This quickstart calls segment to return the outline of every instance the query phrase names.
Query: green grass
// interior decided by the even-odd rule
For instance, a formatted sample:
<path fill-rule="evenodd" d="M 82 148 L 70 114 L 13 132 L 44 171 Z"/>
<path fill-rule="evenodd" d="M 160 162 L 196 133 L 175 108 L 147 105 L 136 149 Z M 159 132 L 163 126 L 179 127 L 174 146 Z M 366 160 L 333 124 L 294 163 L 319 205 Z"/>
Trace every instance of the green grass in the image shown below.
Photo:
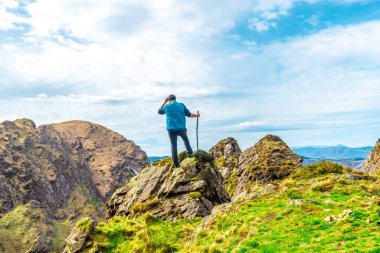
<path fill-rule="evenodd" d="M 132 220 L 124 218 L 116 217 L 105 223 L 101 223 L 96 227 L 91 239 L 87 244 L 88 251 L 100 250 L 102 252 L 173 252 L 177 252 L 182 246 L 184 241 L 189 240 L 194 230 L 200 223 L 200 218 L 186 221 L 182 220 L 178 222 L 170 222 L 157 219 L 153 216 L 147 214 L 136 219 Z"/>
<path fill-rule="evenodd" d="M 87 252 L 131 252 L 261 252 L 380 252 L 380 227 L 376 226 L 380 219 L 378 215 L 380 199 L 378 191 L 372 191 L 379 184 L 373 177 L 341 167 L 330 164 L 323 163 L 313 167 L 307 166 L 292 177 L 279 181 L 278 190 L 273 194 L 268 194 L 243 202 L 235 202 L 231 208 L 208 219 L 203 229 L 200 225 L 202 219 L 181 220 L 175 223 L 160 220 L 148 215 L 134 219 L 115 217 L 106 223 L 99 224 L 87 245 Z M 347 209 L 353 210 L 354 215 L 330 223 L 324 220 L 327 216 L 340 214 Z M 357 174 L 362 178 L 356 181 L 347 179 L 347 174 Z M 303 199 L 308 201 L 295 201 L 288 203 L 291 199 Z M 329 166 L 324 169 L 318 166 Z"/>

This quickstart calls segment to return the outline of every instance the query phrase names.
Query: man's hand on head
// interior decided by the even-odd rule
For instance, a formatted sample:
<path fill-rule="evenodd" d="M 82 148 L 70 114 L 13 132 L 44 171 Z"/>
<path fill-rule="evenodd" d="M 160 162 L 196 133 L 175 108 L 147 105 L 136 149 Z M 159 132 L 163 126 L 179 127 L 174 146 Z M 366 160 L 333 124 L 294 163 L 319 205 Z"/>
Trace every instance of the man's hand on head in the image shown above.
<path fill-rule="evenodd" d="M 160 109 L 164 107 L 169 100 L 169 97 L 166 97 L 163 103 L 160 108 Z"/>

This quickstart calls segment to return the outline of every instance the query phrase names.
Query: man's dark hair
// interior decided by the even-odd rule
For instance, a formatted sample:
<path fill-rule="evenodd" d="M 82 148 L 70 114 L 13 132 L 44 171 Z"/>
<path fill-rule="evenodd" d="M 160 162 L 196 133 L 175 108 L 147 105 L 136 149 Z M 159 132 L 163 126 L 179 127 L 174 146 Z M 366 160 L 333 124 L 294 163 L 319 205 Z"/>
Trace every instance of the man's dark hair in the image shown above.
<path fill-rule="evenodd" d="M 168 100 L 172 101 L 170 100 L 176 100 L 176 96 L 172 94 L 168 96 Z"/>

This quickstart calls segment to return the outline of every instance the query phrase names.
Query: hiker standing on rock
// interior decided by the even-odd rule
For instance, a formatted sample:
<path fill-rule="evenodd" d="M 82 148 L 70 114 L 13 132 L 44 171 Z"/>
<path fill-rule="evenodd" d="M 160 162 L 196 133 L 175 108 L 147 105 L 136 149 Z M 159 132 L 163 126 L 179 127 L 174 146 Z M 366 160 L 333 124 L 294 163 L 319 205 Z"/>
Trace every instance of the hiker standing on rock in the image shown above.
<path fill-rule="evenodd" d="M 173 162 L 175 167 L 179 167 L 178 153 L 177 146 L 177 137 L 179 136 L 183 139 L 187 153 L 190 157 L 193 152 L 187 135 L 186 120 L 185 116 L 190 117 L 200 117 L 200 113 L 193 114 L 189 111 L 183 103 L 177 103 L 175 95 L 169 95 L 164 101 L 162 105 L 158 111 L 158 114 L 166 114 L 166 128 L 168 132 L 171 144 L 171 149 Z"/>

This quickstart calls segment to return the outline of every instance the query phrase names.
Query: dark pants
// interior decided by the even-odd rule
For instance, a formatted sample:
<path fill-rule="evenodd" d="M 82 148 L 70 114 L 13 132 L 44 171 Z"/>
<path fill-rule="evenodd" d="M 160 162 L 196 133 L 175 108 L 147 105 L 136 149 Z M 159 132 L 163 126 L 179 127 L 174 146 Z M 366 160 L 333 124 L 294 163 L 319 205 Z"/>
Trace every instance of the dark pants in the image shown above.
<path fill-rule="evenodd" d="M 186 150 L 188 155 L 192 155 L 193 152 L 187 135 L 187 131 L 185 128 L 184 130 L 174 131 L 168 131 L 169 136 L 171 144 L 171 149 L 173 162 L 175 167 L 179 167 L 178 155 L 177 144 L 177 137 L 179 136 L 183 139 Z"/>

